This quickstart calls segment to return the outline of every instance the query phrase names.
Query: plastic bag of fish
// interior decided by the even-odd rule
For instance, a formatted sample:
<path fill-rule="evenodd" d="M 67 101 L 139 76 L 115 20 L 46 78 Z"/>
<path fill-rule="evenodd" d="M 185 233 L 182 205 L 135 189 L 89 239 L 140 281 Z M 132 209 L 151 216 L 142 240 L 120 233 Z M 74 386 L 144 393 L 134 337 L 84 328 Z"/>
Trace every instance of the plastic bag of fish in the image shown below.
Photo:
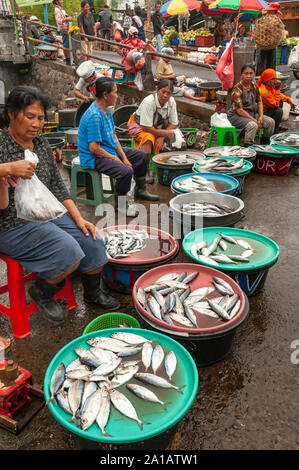
<path fill-rule="evenodd" d="M 186 327 L 193 328 L 200 328 L 200 322 L 196 313 L 209 316 L 218 320 L 229 321 L 238 313 L 241 303 L 239 296 L 226 281 L 219 277 L 214 277 L 210 286 L 203 286 L 192 291 L 189 284 L 199 276 L 199 272 L 195 272 L 188 275 L 184 272 L 180 274 L 173 272 L 160 277 L 152 284 L 146 288 L 140 287 L 137 292 L 137 300 L 142 305 L 145 310 L 159 320 L 164 321 L 170 325 L 174 326 L 174 322 Z M 210 298 L 210 294 L 218 294 L 216 298 Z"/>
<path fill-rule="evenodd" d="M 202 159 L 197 161 L 197 166 L 196 170 L 198 171 L 200 165 L 200 169 L 208 172 L 213 172 L 226 173 L 230 172 L 239 171 L 245 168 L 246 164 L 243 158 L 235 160 L 227 160 L 224 158 L 211 157 L 213 158 Z"/>
<path fill-rule="evenodd" d="M 246 263 L 250 261 L 249 258 L 253 255 L 256 250 L 245 240 L 233 237 L 220 233 L 214 239 L 209 246 L 206 241 L 193 244 L 191 248 L 191 254 L 197 259 L 206 263 L 208 263 L 214 266 L 219 266 L 219 263 L 230 264 Z M 228 254 L 224 253 L 228 250 L 229 244 L 237 246 L 242 250 L 239 255 Z M 216 251 L 220 248 L 220 252 Z"/>
<path fill-rule="evenodd" d="M 124 258 L 129 256 L 130 254 L 138 252 L 145 248 L 146 244 L 146 241 L 149 237 L 148 233 L 144 229 L 140 230 L 112 230 L 107 232 L 104 237 L 104 242 L 107 254 L 114 259 Z"/>
<path fill-rule="evenodd" d="M 146 422 L 139 418 L 138 413 L 130 400 L 131 393 L 145 401 L 160 405 L 165 410 L 169 403 L 159 399 L 158 390 L 174 390 L 181 393 L 185 385 L 179 386 L 173 382 L 173 376 L 177 368 L 177 359 L 175 353 L 171 350 L 165 351 L 156 339 L 150 340 L 140 335 L 126 332 L 114 332 L 110 337 L 98 336 L 88 339 L 87 344 L 91 347 L 78 347 L 73 350 L 78 357 L 67 365 L 60 363 L 53 373 L 49 387 L 50 397 L 47 403 L 51 401 L 60 406 L 67 414 L 71 415 L 68 421 L 72 421 L 83 430 L 88 430 L 95 422 L 104 436 L 110 436 L 105 429 L 110 418 L 111 410 L 111 405 L 123 415 L 137 422 L 141 430 Z M 167 378 L 162 377 L 162 369 L 166 372 Z M 158 392 L 153 391 L 149 386 L 154 386 Z M 134 383 L 133 378 L 144 384 Z M 138 359 L 130 359 L 138 354 Z M 124 385 L 122 392 L 118 389 Z"/>
<path fill-rule="evenodd" d="M 198 175 L 194 175 L 194 176 L 186 178 L 179 180 L 175 183 L 175 186 L 180 189 L 183 190 L 190 192 L 217 192 L 217 191 L 213 182 L 203 177 Z"/>

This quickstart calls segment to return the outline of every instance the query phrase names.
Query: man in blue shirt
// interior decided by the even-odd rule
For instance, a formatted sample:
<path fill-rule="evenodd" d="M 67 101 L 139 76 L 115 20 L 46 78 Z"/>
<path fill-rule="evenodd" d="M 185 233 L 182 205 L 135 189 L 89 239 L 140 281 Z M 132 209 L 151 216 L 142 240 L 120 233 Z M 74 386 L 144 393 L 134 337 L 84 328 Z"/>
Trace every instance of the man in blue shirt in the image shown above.
<path fill-rule="evenodd" d="M 116 135 L 113 118 L 110 111 L 109 107 L 114 106 L 117 98 L 117 87 L 113 80 L 109 78 L 103 77 L 97 79 L 93 87 L 93 91 L 96 97 L 96 101 L 90 106 L 81 118 L 78 133 L 78 144 L 80 163 L 83 169 L 93 168 L 115 179 L 116 207 L 119 208 L 118 202 L 118 196 L 126 196 L 126 215 L 134 217 L 136 214 L 135 210 L 129 211 L 128 208 L 132 203 L 132 199 L 128 194 L 130 190 L 132 177 L 134 176 L 136 186 L 135 197 L 146 200 L 155 201 L 159 200 L 159 196 L 148 193 L 146 189 L 145 180 L 148 163 L 148 157 L 145 152 L 136 149 L 126 148 L 122 148 Z"/>

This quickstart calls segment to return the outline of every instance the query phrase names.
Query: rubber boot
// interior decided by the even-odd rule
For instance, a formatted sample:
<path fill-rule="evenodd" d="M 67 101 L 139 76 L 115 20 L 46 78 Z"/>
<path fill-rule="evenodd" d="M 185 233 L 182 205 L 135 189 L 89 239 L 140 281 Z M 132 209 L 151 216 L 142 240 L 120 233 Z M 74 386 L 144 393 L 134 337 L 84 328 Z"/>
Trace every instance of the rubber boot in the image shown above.
<path fill-rule="evenodd" d="M 136 184 L 135 197 L 139 199 L 151 201 L 157 201 L 161 198 L 157 195 L 151 194 L 147 191 L 146 186 L 146 178 L 144 177 L 136 177 L 135 180 Z"/>
<path fill-rule="evenodd" d="M 108 309 L 113 311 L 119 308 L 120 304 L 118 300 L 107 294 L 101 289 L 101 283 L 100 274 L 81 274 L 81 279 L 84 290 L 84 301 L 88 304 L 93 304 L 101 307 L 104 309 Z"/>
<path fill-rule="evenodd" d="M 135 217 L 138 215 L 138 211 L 137 211 L 135 206 L 134 205 L 134 197 L 128 194 L 127 195 L 117 196 L 116 195 L 115 202 L 115 209 L 119 212 L 127 216 L 128 217 Z"/>
<path fill-rule="evenodd" d="M 149 184 L 153 184 L 154 182 L 154 176 L 152 170 L 150 166 L 148 166 L 146 176 L 146 183 Z"/>
<path fill-rule="evenodd" d="M 31 298 L 36 304 L 46 318 L 51 321 L 57 323 L 64 321 L 65 317 L 64 312 L 61 306 L 55 301 L 54 297 L 65 285 L 65 280 L 55 286 L 38 277 L 34 284 L 30 287 L 28 291 Z"/>

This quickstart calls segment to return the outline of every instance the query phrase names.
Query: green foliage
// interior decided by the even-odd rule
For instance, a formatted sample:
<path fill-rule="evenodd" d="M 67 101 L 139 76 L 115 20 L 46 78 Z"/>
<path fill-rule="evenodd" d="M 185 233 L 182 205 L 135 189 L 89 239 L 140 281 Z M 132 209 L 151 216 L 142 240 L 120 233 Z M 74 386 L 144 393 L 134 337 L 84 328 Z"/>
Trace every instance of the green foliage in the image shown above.
<path fill-rule="evenodd" d="M 77 18 L 81 10 L 81 0 L 64 0 L 63 4 L 63 8 L 70 17 L 71 15 L 73 19 L 72 24 L 77 26 Z M 44 24 L 43 5 L 37 5 L 33 7 L 22 7 L 22 13 L 26 13 L 37 16 Z M 100 10 L 106 4 L 105 0 L 90 0 L 89 2 L 92 12 L 96 14 L 96 19 Z M 54 15 L 54 5 L 51 3 L 47 5 L 49 24 L 56 26 L 56 23 Z"/>

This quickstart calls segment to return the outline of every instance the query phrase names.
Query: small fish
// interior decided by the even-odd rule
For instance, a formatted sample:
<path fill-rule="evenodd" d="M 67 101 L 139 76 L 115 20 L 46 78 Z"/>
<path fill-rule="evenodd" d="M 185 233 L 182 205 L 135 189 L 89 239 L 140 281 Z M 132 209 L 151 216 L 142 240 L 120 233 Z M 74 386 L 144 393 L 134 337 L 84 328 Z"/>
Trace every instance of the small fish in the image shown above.
<path fill-rule="evenodd" d="M 184 326 L 189 327 L 193 327 L 193 325 L 191 321 L 187 318 L 182 315 L 174 313 L 175 312 L 170 312 L 168 315 L 171 319 Z"/>
<path fill-rule="evenodd" d="M 66 413 L 71 414 L 72 414 L 72 412 L 69 405 L 68 398 L 68 394 L 66 390 L 61 389 L 57 392 L 56 397 L 57 402 L 59 405 Z"/>
<path fill-rule="evenodd" d="M 164 402 L 158 398 L 156 394 L 152 391 L 148 389 L 145 387 L 135 384 L 127 384 L 126 386 L 129 391 L 130 391 L 140 398 L 146 401 L 159 404 L 164 408 L 162 409 L 166 410 L 166 405 L 172 403 L 168 402 Z"/>
<path fill-rule="evenodd" d="M 73 370 L 69 371 L 66 375 L 67 379 L 74 380 L 87 380 L 88 376 L 90 375 L 90 371 L 88 370 L 76 369 L 78 370 Z"/>
<path fill-rule="evenodd" d="M 51 395 L 49 399 L 46 403 L 47 404 L 51 401 L 55 401 L 55 395 L 58 391 L 62 385 L 65 379 L 65 374 L 66 370 L 64 364 L 60 363 L 55 370 L 52 376 L 50 384 L 50 393 Z"/>
<path fill-rule="evenodd" d="M 244 258 L 248 258 L 253 255 L 254 251 L 253 249 L 250 249 L 246 250 L 240 255 Z"/>
<path fill-rule="evenodd" d="M 236 262 L 229 257 L 223 254 L 219 254 L 215 255 L 211 255 L 211 258 L 216 261 L 220 263 L 229 264 L 237 264 Z"/>
<path fill-rule="evenodd" d="M 126 348 L 121 351 L 117 353 L 118 357 L 123 358 L 121 357 L 126 357 L 134 355 L 138 353 L 142 350 L 142 345 L 137 345 L 135 346 Z"/>
<path fill-rule="evenodd" d="M 117 333 L 112 333 L 111 336 L 113 338 L 119 339 L 122 341 L 131 345 L 140 345 L 147 342 L 152 341 L 142 336 L 133 333 L 129 333 L 115 332 Z M 151 340 L 154 341 L 156 340 Z"/>
<path fill-rule="evenodd" d="M 68 391 L 68 397 L 69 405 L 72 413 L 72 417 L 67 421 L 74 421 L 76 424 L 76 415 L 80 407 L 84 389 L 84 382 L 81 380 L 75 380 L 71 385 Z"/>
<path fill-rule="evenodd" d="M 81 406 L 82 404 L 81 409 L 82 407 L 89 396 L 97 390 L 97 384 L 94 382 L 85 382 L 84 385 L 84 389 L 82 397 Z"/>
<path fill-rule="evenodd" d="M 198 258 L 198 260 L 203 262 L 209 264 L 216 266 L 219 266 L 219 263 L 207 256 L 201 255 L 199 255 Z"/>
<path fill-rule="evenodd" d="M 129 418 L 136 421 L 138 424 L 141 430 L 143 430 L 143 425 L 146 424 L 151 424 L 149 423 L 144 421 L 139 418 L 136 411 L 134 407 L 128 398 L 123 394 L 117 390 L 113 389 L 111 389 L 110 391 L 109 389 L 110 397 L 111 401 L 113 405 L 120 413 Z"/>
<path fill-rule="evenodd" d="M 160 277 L 155 281 L 157 285 L 158 284 L 162 284 L 164 281 L 175 280 L 179 277 L 179 274 L 177 273 L 169 273 Z"/>
<path fill-rule="evenodd" d="M 145 368 L 145 372 L 147 372 L 151 364 L 152 360 L 153 347 L 151 343 L 149 342 L 147 342 L 143 344 L 142 353 L 142 361 Z"/>
<path fill-rule="evenodd" d="M 177 359 L 175 353 L 171 350 L 166 354 L 164 363 L 166 372 L 170 381 L 172 380 L 172 377 L 176 369 L 177 365 Z"/>
<path fill-rule="evenodd" d="M 239 312 L 241 304 L 241 302 L 239 299 L 238 301 L 232 309 L 229 314 L 231 320 L 238 312 Z"/>
<path fill-rule="evenodd" d="M 108 375 L 112 372 L 119 366 L 121 362 L 121 358 L 116 358 L 118 359 L 114 359 L 109 362 L 102 363 L 100 366 L 95 369 L 89 377 L 89 380 L 92 380 L 92 377 L 101 375 L 105 376 Z"/>
<path fill-rule="evenodd" d="M 146 295 L 145 290 L 141 287 L 139 287 L 137 293 L 137 299 L 140 303 L 141 305 L 145 306 L 146 304 Z"/>
<path fill-rule="evenodd" d="M 116 374 L 113 378 L 111 382 L 111 388 L 117 388 L 131 380 L 138 371 L 139 370 L 139 366 L 137 365 L 134 367 L 132 367 L 128 369 L 126 373 Z"/>
<path fill-rule="evenodd" d="M 226 310 L 220 306 L 215 302 L 214 302 L 211 300 L 207 299 L 208 302 L 213 311 L 223 319 L 227 321 L 231 319 L 230 318 Z"/>
<path fill-rule="evenodd" d="M 106 432 L 105 428 L 108 422 L 110 414 L 110 397 L 108 389 L 105 385 L 101 388 L 102 394 L 102 399 L 99 412 L 96 418 L 96 422 L 101 430 L 103 436 L 112 436 Z"/>
<path fill-rule="evenodd" d="M 249 259 L 245 257 L 244 257 L 241 255 L 230 255 L 230 257 L 233 261 L 248 262 L 249 262 Z"/>
<path fill-rule="evenodd" d="M 200 272 L 195 272 L 193 273 L 192 273 L 186 277 L 183 281 L 183 283 L 188 284 L 198 277 L 199 273 Z"/>
<path fill-rule="evenodd" d="M 102 392 L 99 388 L 89 396 L 86 401 L 86 404 L 84 404 L 84 410 L 81 416 L 80 423 L 81 429 L 83 430 L 87 430 L 95 421 L 100 410 L 100 408 L 102 400 Z"/>
<path fill-rule="evenodd" d="M 237 244 L 246 250 L 252 250 L 252 248 L 250 244 L 244 240 L 242 239 L 237 239 Z"/>
<path fill-rule="evenodd" d="M 107 337 L 95 337 L 87 340 L 87 343 L 92 346 L 99 347 L 105 350 L 111 351 L 115 353 L 122 351 L 124 348 L 128 346 L 128 344 L 122 341 Z"/>
<path fill-rule="evenodd" d="M 162 320 L 162 318 L 159 304 L 153 296 L 149 296 L 148 299 L 149 314 L 150 313 L 152 313 L 157 319 Z"/>
<path fill-rule="evenodd" d="M 164 351 L 160 344 L 156 344 L 153 350 L 152 357 L 152 369 L 155 375 L 158 369 L 161 365 L 164 359 Z"/>
<path fill-rule="evenodd" d="M 190 321 L 196 328 L 198 327 L 197 323 L 197 319 L 196 316 L 191 308 L 186 304 L 184 306 L 184 311 L 186 315 L 186 316 Z"/>
<path fill-rule="evenodd" d="M 215 282 L 218 286 L 219 285 L 223 286 L 230 295 L 232 295 L 234 294 L 234 290 L 232 288 L 229 283 L 220 277 L 213 277 L 214 284 L 215 286 Z"/>
<path fill-rule="evenodd" d="M 111 351 L 105 350 L 101 348 L 97 347 L 91 347 L 90 350 L 91 353 L 99 359 L 99 361 L 104 362 L 108 362 L 112 360 L 112 359 L 116 359 L 117 357 L 115 353 Z"/>
<path fill-rule="evenodd" d="M 237 243 L 237 242 L 234 238 L 229 236 L 222 233 L 219 233 L 224 240 L 232 244 L 236 245 Z"/>
<path fill-rule="evenodd" d="M 135 373 L 135 378 L 143 382 L 159 387 L 166 389 L 174 389 L 177 391 L 182 394 L 183 392 L 180 390 L 185 387 L 185 385 L 181 386 L 175 386 L 165 379 L 156 375 L 148 373 L 137 373 L 136 375 Z"/>

